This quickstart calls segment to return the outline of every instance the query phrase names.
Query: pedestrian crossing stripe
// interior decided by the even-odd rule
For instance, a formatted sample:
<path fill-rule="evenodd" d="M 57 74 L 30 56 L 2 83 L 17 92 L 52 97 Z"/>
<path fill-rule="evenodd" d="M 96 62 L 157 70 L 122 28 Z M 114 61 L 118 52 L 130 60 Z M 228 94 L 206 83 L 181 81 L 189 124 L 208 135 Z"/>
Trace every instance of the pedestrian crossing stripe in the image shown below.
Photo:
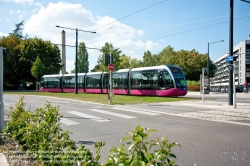
<path fill-rule="evenodd" d="M 111 115 L 123 118 L 128 119 L 130 119 L 137 118 L 137 117 L 126 115 L 118 113 L 111 112 L 109 111 L 105 111 L 98 109 L 90 109 L 88 110 L 92 111 L 105 114 Z"/>
<path fill-rule="evenodd" d="M 70 120 L 66 118 L 61 118 L 60 122 L 66 125 L 75 125 L 80 124 L 80 123 Z"/>
<path fill-rule="evenodd" d="M 128 108 L 114 107 L 110 107 L 113 109 L 122 110 L 123 111 L 136 113 L 141 114 L 149 115 L 154 116 L 159 115 L 161 114 L 151 112 L 143 111 L 136 110 L 133 108 Z"/>
<path fill-rule="evenodd" d="M 91 115 L 79 112 L 75 111 L 65 111 L 68 113 L 76 115 L 82 117 L 96 121 L 100 122 L 104 122 L 109 121 L 111 120 L 106 119 Z"/>

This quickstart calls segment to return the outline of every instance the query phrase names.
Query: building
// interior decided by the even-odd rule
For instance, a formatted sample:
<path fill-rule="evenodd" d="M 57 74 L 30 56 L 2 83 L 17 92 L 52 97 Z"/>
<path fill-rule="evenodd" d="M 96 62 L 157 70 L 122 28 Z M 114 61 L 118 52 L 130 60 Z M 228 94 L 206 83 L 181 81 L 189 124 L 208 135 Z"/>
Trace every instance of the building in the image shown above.
<path fill-rule="evenodd" d="M 238 86 L 242 85 L 246 82 L 248 82 L 248 86 L 250 86 L 250 34 L 248 40 L 244 40 L 242 41 L 233 48 L 233 56 L 235 57 L 236 61 L 234 61 L 234 67 L 235 81 L 235 85 Z M 229 79 L 229 75 L 228 62 L 226 62 L 226 58 L 229 54 L 224 55 L 214 62 L 217 68 L 215 75 L 215 77 L 210 79 L 211 81 L 211 91 L 223 91 L 227 92 L 228 91 Z"/>

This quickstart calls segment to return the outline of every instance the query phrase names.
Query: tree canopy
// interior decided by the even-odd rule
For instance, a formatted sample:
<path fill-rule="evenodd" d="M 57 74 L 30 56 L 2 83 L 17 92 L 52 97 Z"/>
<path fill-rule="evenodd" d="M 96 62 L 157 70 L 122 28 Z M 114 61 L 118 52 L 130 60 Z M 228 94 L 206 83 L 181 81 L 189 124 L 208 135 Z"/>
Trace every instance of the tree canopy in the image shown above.
<path fill-rule="evenodd" d="M 60 62 L 61 64 L 60 52 L 59 48 L 51 43 L 50 41 L 46 41 L 38 38 L 37 37 L 33 38 L 28 38 L 22 39 L 22 30 L 21 26 L 23 25 L 23 21 L 16 25 L 16 29 L 6 37 L 3 36 L 0 41 L 0 45 L 8 49 L 8 55 L 4 62 L 4 78 L 5 84 L 13 85 L 16 87 L 23 82 L 35 82 L 36 78 L 32 74 L 31 69 L 34 63 L 37 59 L 38 56 L 41 62 L 44 66 L 44 70 L 43 74 L 58 74 L 61 67 Z"/>

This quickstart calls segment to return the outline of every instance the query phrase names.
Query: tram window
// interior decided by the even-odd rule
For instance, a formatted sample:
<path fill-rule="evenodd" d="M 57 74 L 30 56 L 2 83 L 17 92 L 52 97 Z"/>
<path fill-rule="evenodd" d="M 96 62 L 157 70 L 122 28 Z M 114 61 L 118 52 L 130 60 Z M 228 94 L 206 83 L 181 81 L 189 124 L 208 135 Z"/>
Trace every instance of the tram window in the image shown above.
<path fill-rule="evenodd" d="M 134 72 L 132 73 L 131 82 L 131 88 L 136 88 L 136 89 L 141 87 L 142 83 L 142 73 L 140 72 Z"/>
<path fill-rule="evenodd" d="M 40 86 L 43 87 L 44 87 L 45 81 L 44 83 L 44 78 L 42 78 L 40 82 Z"/>
<path fill-rule="evenodd" d="M 112 75 L 113 85 L 112 83 L 113 87 L 117 87 L 118 85 L 118 74 L 114 74 Z"/>
<path fill-rule="evenodd" d="M 109 78 L 107 74 L 105 74 L 103 80 L 103 87 L 104 89 L 108 89 L 109 82 Z"/>
<path fill-rule="evenodd" d="M 60 87 L 60 81 L 61 83 L 60 78 L 47 78 L 45 81 L 45 83 L 46 87 L 51 88 Z"/>
<path fill-rule="evenodd" d="M 158 82 L 158 71 L 156 70 L 151 70 L 149 71 L 143 71 L 142 75 L 143 85 L 142 83 L 142 88 L 148 89 L 152 89 L 152 88 L 157 86 Z"/>
<path fill-rule="evenodd" d="M 84 76 L 78 76 L 78 88 L 83 88 L 84 86 Z"/>
<path fill-rule="evenodd" d="M 88 75 L 86 81 L 87 88 L 88 87 L 99 87 L 100 85 L 100 75 Z"/>
<path fill-rule="evenodd" d="M 173 87 L 173 80 L 171 76 L 168 71 L 163 71 L 161 75 L 162 79 L 161 77 L 160 83 L 162 87 L 163 86 L 170 87 L 168 86 Z"/>
<path fill-rule="evenodd" d="M 75 85 L 75 77 L 68 77 L 68 76 L 64 78 L 64 87 L 70 88 L 68 87 L 74 87 Z"/>

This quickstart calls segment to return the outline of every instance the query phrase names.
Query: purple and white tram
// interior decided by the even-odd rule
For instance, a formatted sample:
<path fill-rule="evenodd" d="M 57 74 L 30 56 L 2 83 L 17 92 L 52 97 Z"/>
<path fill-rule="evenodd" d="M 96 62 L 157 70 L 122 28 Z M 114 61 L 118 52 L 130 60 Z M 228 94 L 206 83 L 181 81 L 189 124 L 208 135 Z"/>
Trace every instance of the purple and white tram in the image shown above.
<path fill-rule="evenodd" d="M 114 94 L 135 95 L 158 96 L 185 96 L 188 90 L 185 76 L 181 68 L 173 65 L 163 65 L 159 66 L 145 67 L 140 68 L 126 69 L 121 69 L 117 71 L 112 73 L 112 85 Z M 109 74 L 105 72 L 93 72 L 89 73 L 78 73 L 78 93 L 108 93 L 109 83 Z M 40 85 L 40 92 L 74 92 L 75 88 L 75 74 L 65 74 L 63 75 L 44 75 L 41 80 Z"/>

